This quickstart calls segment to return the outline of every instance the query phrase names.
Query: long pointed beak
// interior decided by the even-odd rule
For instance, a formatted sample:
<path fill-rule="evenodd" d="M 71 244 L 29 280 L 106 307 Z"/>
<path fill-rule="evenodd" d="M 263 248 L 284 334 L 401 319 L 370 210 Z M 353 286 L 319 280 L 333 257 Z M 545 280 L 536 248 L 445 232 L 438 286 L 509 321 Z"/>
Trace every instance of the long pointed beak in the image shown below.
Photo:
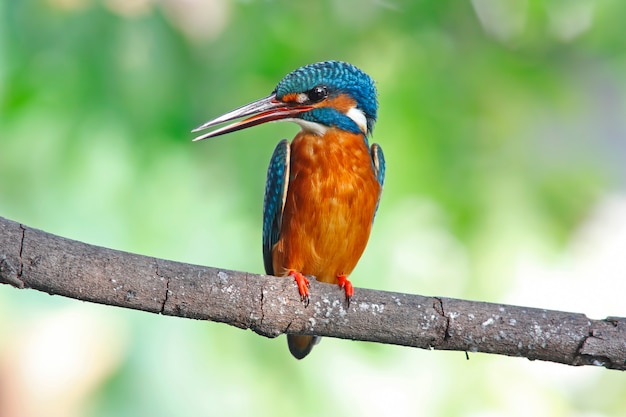
<path fill-rule="evenodd" d="M 240 107 L 205 123 L 192 130 L 192 132 L 197 132 L 216 125 L 236 119 L 248 116 L 249 117 L 196 137 L 192 141 L 198 141 L 236 131 L 268 122 L 292 118 L 301 113 L 312 109 L 312 106 L 296 105 L 288 105 L 276 99 L 275 94 L 271 95 Z"/>

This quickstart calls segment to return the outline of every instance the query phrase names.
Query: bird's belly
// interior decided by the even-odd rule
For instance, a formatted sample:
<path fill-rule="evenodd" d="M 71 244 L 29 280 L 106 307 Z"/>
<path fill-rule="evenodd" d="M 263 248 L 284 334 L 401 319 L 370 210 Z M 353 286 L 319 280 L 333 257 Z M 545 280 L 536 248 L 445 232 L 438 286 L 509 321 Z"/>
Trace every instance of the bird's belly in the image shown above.
<path fill-rule="evenodd" d="M 336 282 L 338 273 L 348 275 L 352 272 L 366 245 L 370 232 L 373 214 L 373 210 L 368 209 L 367 199 L 356 191 L 350 200 L 336 197 L 327 199 L 309 194 L 306 202 L 293 211 L 287 223 L 283 223 L 283 231 L 279 242 L 282 248 L 284 270 L 295 269 L 307 275 L 314 275 L 318 280 L 326 282 Z M 353 210 L 355 206 L 360 208 Z"/>
<path fill-rule="evenodd" d="M 320 162 L 313 164 L 297 164 L 298 159 L 292 157 L 292 173 L 286 200 L 280 237 L 274 249 L 274 269 L 277 274 L 285 274 L 290 270 L 296 270 L 308 275 L 314 275 L 318 281 L 336 283 L 338 274 L 349 275 L 355 267 L 367 244 L 380 190 L 380 186 L 373 173 L 368 149 L 364 145 L 365 151 L 351 156 L 355 161 L 343 155 L 340 164 L 333 164 L 331 155 L 325 154 L 325 161 L 330 160 L 330 167 Z"/>

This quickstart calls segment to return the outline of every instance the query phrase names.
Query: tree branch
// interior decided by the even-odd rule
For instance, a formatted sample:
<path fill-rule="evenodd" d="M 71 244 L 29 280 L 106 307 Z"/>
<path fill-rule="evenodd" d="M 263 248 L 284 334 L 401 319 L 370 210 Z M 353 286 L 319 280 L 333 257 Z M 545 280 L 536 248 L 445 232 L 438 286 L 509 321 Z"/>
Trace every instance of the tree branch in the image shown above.
<path fill-rule="evenodd" d="M 349 308 L 343 300 L 343 293 L 333 286 L 311 280 L 311 303 L 305 309 L 292 280 L 180 263 L 103 248 L 59 237 L 0 217 L 0 283 L 9 284 L 17 288 L 28 288 L 85 301 L 181 317 L 222 322 L 269 337 L 275 337 L 284 333 L 314 334 L 323 336 L 434 349 L 480 352 L 523 357 L 572 365 L 594 365 L 626 371 L 626 318 L 609 318 L 602 320 L 592 320 L 581 314 L 489 303 L 361 289 L 357 289 Z"/>

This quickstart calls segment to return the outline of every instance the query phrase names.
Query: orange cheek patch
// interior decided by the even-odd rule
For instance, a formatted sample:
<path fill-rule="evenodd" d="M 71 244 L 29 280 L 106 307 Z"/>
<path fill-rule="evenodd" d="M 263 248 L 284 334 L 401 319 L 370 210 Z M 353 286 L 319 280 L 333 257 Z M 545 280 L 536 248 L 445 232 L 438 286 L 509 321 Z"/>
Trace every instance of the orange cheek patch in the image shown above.
<path fill-rule="evenodd" d="M 346 95 L 342 94 L 331 99 L 321 102 L 318 107 L 332 107 L 345 114 L 352 108 L 356 107 L 356 101 Z"/>

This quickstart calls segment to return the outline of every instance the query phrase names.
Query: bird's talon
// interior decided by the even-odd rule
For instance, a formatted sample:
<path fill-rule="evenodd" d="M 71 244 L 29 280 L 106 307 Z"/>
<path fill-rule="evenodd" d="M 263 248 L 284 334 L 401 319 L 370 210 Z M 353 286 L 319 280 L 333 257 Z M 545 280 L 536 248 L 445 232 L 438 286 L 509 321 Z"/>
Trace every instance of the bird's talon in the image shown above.
<path fill-rule="evenodd" d="M 288 274 L 293 277 L 297 285 L 301 300 L 304 304 L 306 308 L 309 304 L 309 292 L 308 288 L 310 287 L 310 282 L 303 274 L 299 272 L 294 270 L 290 270 Z"/>
<path fill-rule="evenodd" d="M 351 299 L 354 293 L 354 289 L 352 283 L 348 280 L 346 275 L 344 274 L 339 274 L 337 277 L 338 280 L 338 284 L 340 288 L 344 289 L 345 293 L 345 297 L 347 305 L 349 308 Z"/>

